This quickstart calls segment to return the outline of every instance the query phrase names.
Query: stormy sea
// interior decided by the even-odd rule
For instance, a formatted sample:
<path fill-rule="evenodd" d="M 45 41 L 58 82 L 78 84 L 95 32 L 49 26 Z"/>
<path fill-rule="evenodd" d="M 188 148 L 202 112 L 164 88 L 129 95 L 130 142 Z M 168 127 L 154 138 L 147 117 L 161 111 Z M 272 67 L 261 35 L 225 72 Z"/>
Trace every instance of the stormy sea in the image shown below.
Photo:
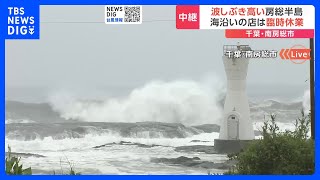
<path fill-rule="evenodd" d="M 13 153 L 20 157 L 24 167 L 32 167 L 33 174 L 47 174 L 62 173 L 72 166 L 76 171 L 82 174 L 193 174 L 222 173 L 227 171 L 235 163 L 227 159 L 227 154 L 217 154 L 213 149 L 214 139 L 219 137 L 219 122 L 221 121 L 224 97 L 219 94 L 211 95 L 207 90 L 192 83 L 186 84 L 166 84 L 165 89 L 162 83 L 156 83 L 134 90 L 127 97 L 115 97 L 98 100 L 83 99 L 65 94 L 56 94 L 51 96 L 47 102 L 36 103 L 6 100 L 6 146 L 10 146 Z M 281 129 L 294 129 L 294 122 L 299 116 L 305 102 L 301 101 L 284 102 L 277 100 L 268 100 L 256 101 L 250 100 L 251 118 L 254 122 L 256 139 L 260 137 L 260 132 L 263 122 L 267 120 L 270 113 L 277 114 L 277 121 Z"/>

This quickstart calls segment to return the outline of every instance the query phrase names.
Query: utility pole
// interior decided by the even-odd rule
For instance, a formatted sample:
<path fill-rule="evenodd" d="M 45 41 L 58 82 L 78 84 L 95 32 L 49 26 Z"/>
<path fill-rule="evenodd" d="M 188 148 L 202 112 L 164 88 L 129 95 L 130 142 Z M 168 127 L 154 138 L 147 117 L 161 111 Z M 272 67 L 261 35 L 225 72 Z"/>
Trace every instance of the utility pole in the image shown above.
<path fill-rule="evenodd" d="M 314 82 L 314 63 L 314 38 L 310 38 L 310 57 L 310 106 L 311 124 L 311 137 L 314 141 L 315 137 L 315 106 L 314 99 L 315 101 L 314 87 L 315 89 Z"/>

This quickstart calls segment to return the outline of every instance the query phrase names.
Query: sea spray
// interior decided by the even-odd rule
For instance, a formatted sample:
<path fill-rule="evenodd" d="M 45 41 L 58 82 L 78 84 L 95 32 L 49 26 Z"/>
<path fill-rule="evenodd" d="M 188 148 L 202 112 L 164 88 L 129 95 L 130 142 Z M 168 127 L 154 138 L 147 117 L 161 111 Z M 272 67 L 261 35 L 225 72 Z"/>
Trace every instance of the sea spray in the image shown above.
<path fill-rule="evenodd" d="M 213 145 L 213 140 L 218 137 L 218 133 L 214 132 L 212 133 L 204 133 L 196 135 L 191 136 L 186 138 L 160 138 L 126 137 L 122 137 L 116 133 L 106 133 L 98 135 L 90 134 L 85 135 L 83 138 L 74 138 L 58 139 L 54 139 L 51 137 L 47 137 L 43 139 L 37 139 L 30 141 L 25 141 L 10 139 L 6 138 L 5 144 L 11 146 L 15 152 L 27 152 L 56 151 L 78 150 L 93 149 L 93 147 L 102 145 L 107 144 L 115 143 L 114 145 L 124 142 L 137 143 L 147 145 L 154 145 L 174 147 L 180 146 L 200 144 L 205 145 Z M 198 140 L 195 142 L 192 140 Z"/>
<path fill-rule="evenodd" d="M 133 89 L 127 97 L 123 98 L 110 98 L 101 102 L 91 101 L 82 101 L 71 94 L 65 92 L 61 93 L 55 93 L 49 97 L 49 101 L 53 109 L 61 114 L 62 117 L 68 119 L 76 119 L 91 122 L 141 122 L 148 121 L 174 123 L 181 123 L 185 125 L 209 124 L 217 123 L 222 116 L 221 108 L 218 104 L 221 99 L 221 86 L 217 80 L 208 80 L 201 82 L 190 81 L 192 80 L 166 82 L 162 81 L 153 81 L 144 85 L 143 87 Z"/>

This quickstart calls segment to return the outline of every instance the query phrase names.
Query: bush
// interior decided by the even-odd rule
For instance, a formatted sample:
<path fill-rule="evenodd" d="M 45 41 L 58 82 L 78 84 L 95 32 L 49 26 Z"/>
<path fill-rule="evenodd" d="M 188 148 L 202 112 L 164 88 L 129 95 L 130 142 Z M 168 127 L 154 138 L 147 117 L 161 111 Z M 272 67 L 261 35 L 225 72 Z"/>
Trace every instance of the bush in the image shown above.
<path fill-rule="evenodd" d="M 225 174 L 313 174 L 314 170 L 314 142 L 309 136 L 310 114 L 306 117 L 302 110 L 302 116 L 296 120 L 295 126 L 295 130 L 293 131 L 280 132 L 278 127 L 275 121 L 276 117 L 275 115 L 271 115 L 271 122 L 265 122 L 262 128 L 262 134 L 263 138 L 259 140 L 256 140 L 251 143 L 240 153 L 228 156 L 231 159 L 236 159 L 238 162 L 235 168 Z"/>
<path fill-rule="evenodd" d="M 6 167 L 5 168 L 6 174 L 11 175 L 31 175 L 32 173 L 31 167 L 27 168 L 28 169 L 23 169 L 23 165 L 21 164 L 20 166 L 20 162 L 21 158 L 20 157 L 16 157 L 12 156 L 11 149 L 12 148 L 8 147 L 8 154 L 5 160 Z"/>

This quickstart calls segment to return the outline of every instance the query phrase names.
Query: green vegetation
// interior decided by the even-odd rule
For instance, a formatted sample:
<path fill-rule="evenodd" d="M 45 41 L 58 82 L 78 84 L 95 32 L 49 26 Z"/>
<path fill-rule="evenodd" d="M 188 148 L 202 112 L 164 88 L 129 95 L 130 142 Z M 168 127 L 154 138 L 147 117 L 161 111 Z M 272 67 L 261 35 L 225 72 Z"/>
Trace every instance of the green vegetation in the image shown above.
<path fill-rule="evenodd" d="M 62 167 L 62 161 L 60 158 L 60 164 L 61 170 L 60 175 L 81 175 L 81 173 L 75 171 L 74 164 L 73 164 L 69 161 L 67 157 L 65 157 L 67 161 L 67 163 L 69 167 L 69 169 L 67 173 L 65 173 Z M 56 173 L 54 170 L 53 172 L 54 176 Z"/>
<path fill-rule="evenodd" d="M 28 169 L 23 169 L 23 165 L 21 164 L 20 166 L 20 162 L 21 158 L 20 157 L 16 157 L 12 156 L 11 149 L 12 148 L 8 147 L 8 155 L 5 160 L 6 164 L 6 174 L 11 175 L 31 175 L 32 173 L 31 167 L 27 168 Z"/>
<path fill-rule="evenodd" d="M 9 145 L 7 156 L 5 160 L 6 169 L 5 170 L 7 175 L 32 175 L 32 171 L 31 167 L 24 169 L 22 164 L 20 164 L 21 157 L 17 157 L 13 156 L 11 150 L 10 146 Z M 64 172 L 62 167 L 61 165 L 61 161 L 60 159 L 61 172 L 58 174 L 63 175 L 81 175 L 80 173 L 75 171 L 74 166 L 70 161 L 66 158 L 70 169 L 69 169 L 67 173 Z M 57 172 L 53 171 L 53 174 L 56 175 L 56 173 Z"/>
<path fill-rule="evenodd" d="M 241 153 L 229 155 L 229 158 L 237 160 L 237 165 L 225 174 L 298 174 L 314 174 L 314 140 L 310 139 L 308 135 L 310 128 L 310 114 L 306 116 L 302 110 L 302 116 L 296 120 L 294 131 L 290 131 L 280 132 L 278 127 L 275 121 L 276 117 L 275 115 L 270 115 L 271 119 L 270 121 L 264 123 L 262 130 L 263 139 L 256 140 L 250 143 Z"/>

